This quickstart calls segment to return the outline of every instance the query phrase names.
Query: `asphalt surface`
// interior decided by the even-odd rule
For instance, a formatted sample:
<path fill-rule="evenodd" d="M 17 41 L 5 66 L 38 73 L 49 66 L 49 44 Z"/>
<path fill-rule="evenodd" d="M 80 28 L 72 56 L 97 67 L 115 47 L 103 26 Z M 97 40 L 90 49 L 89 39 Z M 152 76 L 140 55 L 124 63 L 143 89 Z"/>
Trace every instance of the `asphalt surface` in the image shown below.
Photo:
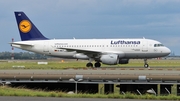
<path fill-rule="evenodd" d="M 0 101 L 169 101 L 167 100 L 147 100 L 133 99 L 109 99 L 95 98 L 60 98 L 46 97 L 19 97 L 9 96 L 11 97 L 7 96 L 0 96 Z"/>
<path fill-rule="evenodd" d="M 179 75 L 180 73 L 180 69 L 149 69 L 151 70 L 147 69 L 117 69 L 111 68 L 113 69 L 75 69 L 59 70 L 20 70 L 22 69 L 16 70 L 0 70 L 0 74 L 6 74 L 4 73 L 9 74 L 146 74 L 144 75 L 148 74 L 155 75 L 159 74 L 172 75 L 170 74 L 175 75 Z"/>

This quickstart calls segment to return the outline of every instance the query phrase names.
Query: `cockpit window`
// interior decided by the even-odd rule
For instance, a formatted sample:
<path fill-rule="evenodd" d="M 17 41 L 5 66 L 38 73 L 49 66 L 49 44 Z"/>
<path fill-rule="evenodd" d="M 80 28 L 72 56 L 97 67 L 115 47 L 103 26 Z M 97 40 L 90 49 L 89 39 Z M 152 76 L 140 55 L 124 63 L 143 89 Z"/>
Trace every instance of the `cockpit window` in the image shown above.
<path fill-rule="evenodd" d="M 164 47 L 164 45 L 162 44 L 154 44 L 154 47 Z"/>

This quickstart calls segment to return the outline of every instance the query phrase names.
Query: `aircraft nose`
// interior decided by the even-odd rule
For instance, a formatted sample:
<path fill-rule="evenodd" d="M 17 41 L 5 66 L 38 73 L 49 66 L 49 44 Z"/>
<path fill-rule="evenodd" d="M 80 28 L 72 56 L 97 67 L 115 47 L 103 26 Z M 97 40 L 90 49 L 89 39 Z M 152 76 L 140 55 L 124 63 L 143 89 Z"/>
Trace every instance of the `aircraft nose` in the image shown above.
<path fill-rule="evenodd" d="M 166 47 L 164 51 L 164 54 L 165 52 L 168 56 L 171 52 L 171 50 L 170 49 Z"/>

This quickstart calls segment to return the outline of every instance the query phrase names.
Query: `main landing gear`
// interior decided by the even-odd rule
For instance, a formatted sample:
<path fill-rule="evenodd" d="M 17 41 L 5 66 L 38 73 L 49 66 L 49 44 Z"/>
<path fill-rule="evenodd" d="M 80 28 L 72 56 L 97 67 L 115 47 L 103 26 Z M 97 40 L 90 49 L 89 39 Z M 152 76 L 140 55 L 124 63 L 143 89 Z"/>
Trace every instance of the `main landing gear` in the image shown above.
<path fill-rule="evenodd" d="M 101 63 L 100 62 L 96 62 L 94 65 L 96 68 L 101 67 Z M 93 64 L 90 62 L 86 64 L 86 67 L 93 67 Z"/>
<path fill-rule="evenodd" d="M 93 64 L 90 62 L 86 64 L 86 67 L 93 67 Z"/>
<path fill-rule="evenodd" d="M 144 59 L 144 67 L 147 68 L 149 67 L 149 64 L 147 63 L 147 59 Z"/>
<path fill-rule="evenodd" d="M 93 65 L 98 68 L 99 67 L 101 67 L 101 63 L 99 62 L 97 62 Z"/>

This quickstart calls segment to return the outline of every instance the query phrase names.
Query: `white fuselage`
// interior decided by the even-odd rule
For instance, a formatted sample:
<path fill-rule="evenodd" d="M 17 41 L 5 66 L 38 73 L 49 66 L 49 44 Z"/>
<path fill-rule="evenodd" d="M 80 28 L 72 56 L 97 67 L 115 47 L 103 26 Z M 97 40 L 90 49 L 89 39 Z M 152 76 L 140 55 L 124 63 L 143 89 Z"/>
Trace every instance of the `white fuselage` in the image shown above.
<path fill-rule="evenodd" d="M 88 54 L 95 52 L 99 52 L 102 54 L 118 54 L 121 56 L 120 58 L 134 59 L 139 58 L 153 58 L 162 57 L 167 55 L 170 53 L 170 49 L 169 49 L 161 44 L 161 43 L 155 40 L 147 39 L 61 39 L 55 40 L 41 40 L 25 41 L 13 42 L 17 44 L 13 44 L 12 42 L 12 46 L 25 50 L 48 55 L 63 58 L 73 58 L 71 59 L 78 58 L 83 59 L 87 59 L 89 58 L 83 55 L 81 56 L 76 56 L 83 51 L 82 53 L 86 52 L 88 51 L 87 55 Z M 27 46 L 25 45 L 17 45 L 20 44 L 28 44 Z M 28 46 L 30 44 L 33 46 Z"/>

